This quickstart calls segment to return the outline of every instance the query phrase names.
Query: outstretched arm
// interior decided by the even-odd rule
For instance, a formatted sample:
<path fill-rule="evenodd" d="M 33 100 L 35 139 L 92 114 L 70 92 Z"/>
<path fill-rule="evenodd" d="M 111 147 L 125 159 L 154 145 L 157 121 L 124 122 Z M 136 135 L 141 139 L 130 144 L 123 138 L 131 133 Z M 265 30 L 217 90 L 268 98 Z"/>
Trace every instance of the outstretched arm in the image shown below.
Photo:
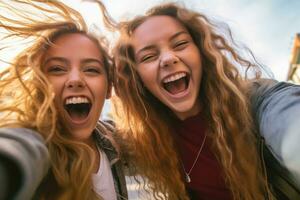
<path fill-rule="evenodd" d="M 298 186 L 300 189 L 300 155 L 299 157 L 300 147 L 299 143 L 300 141 L 300 86 L 284 82 L 264 84 L 266 86 L 259 87 L 254 103 L 256 117 L 259 127 L 260 134 L 265 138 L 266 143 L 273 154 L 294 176 Z"/>
<path fill-rule="evenodd" d="M 42 137 L 32 130 L 21 128 L 0 128 L 0 199 L 31 199 L 44 176 L 46 175 L 49 167 L 49 155 L 46 146 Z"/>

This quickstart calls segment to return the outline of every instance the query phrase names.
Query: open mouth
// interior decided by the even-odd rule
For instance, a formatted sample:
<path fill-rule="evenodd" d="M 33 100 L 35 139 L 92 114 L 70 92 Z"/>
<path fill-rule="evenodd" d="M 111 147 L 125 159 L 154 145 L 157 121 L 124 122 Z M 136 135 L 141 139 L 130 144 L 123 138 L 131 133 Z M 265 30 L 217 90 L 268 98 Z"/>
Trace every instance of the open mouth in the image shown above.
<path fill-rule="evenodd" d="M 71 97 L 67 99 L 65 104 L 64 107 L 67 112 L 72 120 L 75 121 L 81 121 L 85 120 L 88 116 L 92 106 L 91 102 L 85 97 Z"/>
<path fill-rule="evenodd" d="M 178 73 L 163 79 L 163 86 L 165 90 L 174 95 L 182 92 L 186 90 L 188 87 L 190 79 L 190 77 L 187 73 L 183 72 L 179 72 L 181 73 Z"/>

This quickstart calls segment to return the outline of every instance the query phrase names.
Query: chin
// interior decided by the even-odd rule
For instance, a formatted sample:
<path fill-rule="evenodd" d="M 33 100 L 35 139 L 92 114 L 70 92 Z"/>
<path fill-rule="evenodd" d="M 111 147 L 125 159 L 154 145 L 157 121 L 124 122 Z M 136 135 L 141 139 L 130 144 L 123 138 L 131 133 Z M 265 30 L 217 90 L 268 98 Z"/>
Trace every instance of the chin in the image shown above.
<path fill-rule="evenodd" d="M 180 105 L 182 106 L 177 106 L 172 109 L 174 111 L 172 112 L 178 113 L 182 113 L 182 114 L 191 112 L 193 110 L 193 106 L 189 105 Z"/>
<path fill-rule="evenodd" d="M 92 129 L 78 129 L 77 127 L 76 131 L 71 132 L 72 137 L 76 140 L 80 141 L 84 141 L 90 138 L 92 134 L 93 130 L 94 129 L 90 130 Z M 74 131 L 74 128 L 73 129 Z"/>
<path fill-rule="evenodd" d="M 194 104 L 190 105 L 191 104 L 187 105 L 176 106 L 176 109 L 172 109 L 172 110 L 176 115 L 177 116 L 181 119 L 183 119 L 196 115 L 199 111 L 195 106 Z"/>

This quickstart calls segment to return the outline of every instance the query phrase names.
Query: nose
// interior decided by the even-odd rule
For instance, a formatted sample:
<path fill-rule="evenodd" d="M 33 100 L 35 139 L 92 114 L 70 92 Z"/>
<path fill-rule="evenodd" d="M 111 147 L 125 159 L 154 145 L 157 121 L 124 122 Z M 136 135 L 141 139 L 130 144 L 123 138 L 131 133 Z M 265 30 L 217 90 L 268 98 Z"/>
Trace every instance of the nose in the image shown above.
<path fill-rule="evenodd" d="M 65 84 L 67 88 L 74 89 L 84 88 L 85 86 L 85 82 L 82 74 L 78 71 L 71 71 L 69 75 L 68 79 Z"/>
<path fill-rule="evenodd" d="M 175 52 L 168 51 L 166 52 L 165 52 L 161 54 L 160 63 L 160 67 L 167 67 L 177 64 L 179 62 L 179 58 L 173 53 Z"/>

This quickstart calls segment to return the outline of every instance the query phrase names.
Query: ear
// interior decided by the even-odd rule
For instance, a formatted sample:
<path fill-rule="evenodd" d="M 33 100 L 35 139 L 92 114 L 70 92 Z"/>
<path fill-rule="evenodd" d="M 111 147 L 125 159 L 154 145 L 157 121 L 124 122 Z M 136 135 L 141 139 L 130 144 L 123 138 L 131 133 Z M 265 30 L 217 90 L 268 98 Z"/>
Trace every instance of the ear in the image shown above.
<path fill-rule="evenodd" d="M 106 98 L 106 99 L 110 99 L 112 95 L 112 89 L 113 91 L 112 84 L 109 84 L 107 91 Z"/>

